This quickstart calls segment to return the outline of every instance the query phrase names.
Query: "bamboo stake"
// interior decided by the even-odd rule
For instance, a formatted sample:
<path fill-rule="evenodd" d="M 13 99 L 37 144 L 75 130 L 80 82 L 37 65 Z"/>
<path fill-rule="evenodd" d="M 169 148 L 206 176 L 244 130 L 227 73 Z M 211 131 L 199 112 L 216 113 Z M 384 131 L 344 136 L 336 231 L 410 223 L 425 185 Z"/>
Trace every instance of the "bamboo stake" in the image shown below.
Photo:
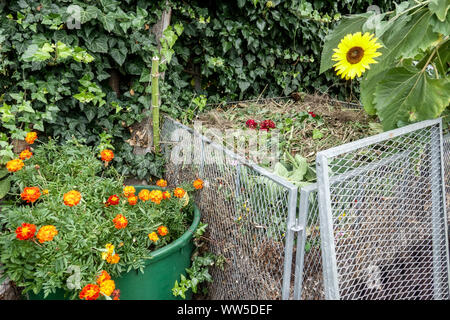
<path fill-rule="evenodd" d="M 158 153 L 160 152 L 160 138 L 159 115 L 159 70 L 158 72 L 159 64 L 159 58 L 156 56 L 152 58 L 152 68 L 151 72 L 152 80 L 152 95 L 151 104 L 152 108 L 153 128 L 153 140 L 155 152 Z"/>

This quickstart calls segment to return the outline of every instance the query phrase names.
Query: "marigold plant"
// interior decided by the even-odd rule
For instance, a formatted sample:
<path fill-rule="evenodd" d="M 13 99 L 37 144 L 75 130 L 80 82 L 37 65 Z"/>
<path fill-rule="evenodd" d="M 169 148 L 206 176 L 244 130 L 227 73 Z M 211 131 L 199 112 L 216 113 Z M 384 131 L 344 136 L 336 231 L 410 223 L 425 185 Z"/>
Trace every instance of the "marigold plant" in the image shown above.
<path fill-rule="evenodd" d="M 28 132 L 25 138 L 25 141 L 29 144 L 34 144 L 34 143 L 37 138 L 37 133 L 35 132 Z"/>
<path fill-rule="evenodd" d="M 82 197 L 80 192 L 75 190 L 72 190 L 64 194 L 63 199 L 65 205 L 71 207 L 75 206 L 80 202 Z"/>
<path fill-rule="evenodd" d="M 165 188 L 163 187 L 167 187 L 167 181 L 163 179 L 159 179 L 156 183 L 157 186 Z"/>
<path fill-rule="evenodd" d="M 22 225 L 17 228 L 15 232 L 16 232 L 16 238 L 20 240 L 28 240 L 34 237 L 36 230 L 36 225 L 27 223 L 22 223 Z"/>
<path fill-rule="evenodd" d="M 120 200 L 120 198 L 116 195 L 112 195 L 108 198 L 107 203 L 109 205 L 118 205 Z"/>
<path fill-rule="evenodd" d="M 54 225 L 45 225 L 40 228 L 36 236 L 41 244 L 42 243 L 49 241 L 52 241 L 54 237 L 58 234 L 58 231 Z"/>
<path fill-rule="evenodd" d="M 22 160 L 25 160 L 31 158 L 33 154 L 30 150 L 26 149 L 24 150 L 19 154 L 19 158 Z"/>
<path fill-rule="evenodd" d="M 174 196 L 178 198 L 183 198 L 186 192 L 185 191 L 183 188 L 177 187 L 173 192 Z"/>
<path fill-rule="evenodd" d="M 113 222 L 115 226 L 116 229 L 123 229 L 127 226 L 128 222 L 128 221 L 125 216 L 121 215 L 123 214 L 118 214 L 113 220 Z"/>
<path fill-rule="evenodd" d="M 114 156 L 114 154 L 112 150 L 106 149 L 104 150 L 102 150 L 100 154 L 102 161 L 109 162 L 113 160 Z"/>
<path fill-rule="evenodd" d="M 138 201 L 138 197 L 136 195 L 132 195 L 127 198 L 129 204 L 132 205 L 136 205 Z"/>
<path fill-rule="evenodd" d="M 21 198 L 28 203 L 34 203 L 41 195 L 41 193 L 39 187 L 25 187 L 22 193 L 21 194 Z"/>
<path fill-rule="evenodd" d="M 100 295 L 100 288 L 98 285 L 94 284 L 87 284 L 81 291 L 79 295 L 79 298 L 82 300 L 97 300 Z"/>
<path fill-rule="evenodd" d="M 65 291 L 71 299 L 95 300 L 101 298 L 118 299 L 120 293 L 112 280 L 119 277 L 127 270 L 143 270 L 151 256 L 151 251 L 159 249 L 177 239 L 187 231 L 193 220 L 193 206 L 184 206 L 188 192 L 196 191 L 191 181 L 179 186 L 175 193 L 173 189 L 157 190 L 157 186 L 142 188 L 124 186 L 124 177 L 120 176 L 112 165 L 105 167 L 95 150 L 74 140 L 61 145 L 51 140 L 34 148 L 33 154 L 24 168 L 10 175 L 12 190 L 8 200 L 15 205 L 2 207 L 2 220 L 4 227 L 0 233 L 0 262 L 4 268 L 4 274 L 22 287 L 24 293 L 31 291 L 35 293 L 43 292 L 45 296 L 59 289 Z M 78 275 L 72 271 L 79 267 L 83 271 Z M 182 195 L 181 201 L 176 196 L 170 197 L 172 193 Z M 118 201 L 122 194 L 128 201 Z M 38 197 L 38 191 L 46 197 Z M 105 205 L 106 199 L 110 205 Z"/>
<path fill-rule="evenodd" d="M 6 167 L 9 172 L 16 172 L 22 169 L 24 165 L 23 161 L 20 159 L 14 159 L 7 162 Z"/>
<path fill-rule="evenodd" d="M 130 196 L 135 194 L 136 190 L 133 186 L 125 186 L 123 189 L 123 193 L 125 197 L 130 197 Z"/>

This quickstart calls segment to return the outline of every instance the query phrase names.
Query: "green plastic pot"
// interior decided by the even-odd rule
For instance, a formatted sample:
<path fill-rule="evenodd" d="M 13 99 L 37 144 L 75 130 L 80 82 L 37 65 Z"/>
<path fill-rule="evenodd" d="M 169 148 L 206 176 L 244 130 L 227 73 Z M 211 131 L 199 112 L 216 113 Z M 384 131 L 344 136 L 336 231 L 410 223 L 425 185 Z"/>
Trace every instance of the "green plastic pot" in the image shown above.
<path fill-rule="evenodd" d="M 198 207 L 194 205 L 194 218 L 192 223 L 188 230 L 179 238 L 171 243 L 153 252 L 144 269 L 144 274 L 137 270 L 132 270 L 115 279 L 116 288 L 120 289 L 120 300 L 178 300 L 182 298 L 173 296 L 172 289 L 176 280 L 180 281 L 180 274 L 186 275 L 185 269 L 190 267 L 191 263 L 191 256 L 194 248 L 193 239 L 193 235 L 199 224 L 201 215 Z M 66 300 L 65 293 L 62 289 L 58 289 L 56 293 L 48 295 L 45 300 Z M 28 293 L 28 300 L 43 300 L 43 292 L 36 294 Z M 134 186 L 137 193 L 143 189 L 159 189 L 158 187 L 150 186 Z M 186 292 L 186 299 L 190 299 L 192 295 L 192 291 Z"/>

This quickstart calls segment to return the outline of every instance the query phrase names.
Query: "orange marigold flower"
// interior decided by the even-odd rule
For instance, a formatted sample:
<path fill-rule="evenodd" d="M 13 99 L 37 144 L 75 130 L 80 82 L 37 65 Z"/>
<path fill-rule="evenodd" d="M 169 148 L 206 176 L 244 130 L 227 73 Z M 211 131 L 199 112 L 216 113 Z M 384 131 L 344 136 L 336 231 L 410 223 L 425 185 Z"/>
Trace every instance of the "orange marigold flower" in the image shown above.
<path fill-rule="evenodd" d="M 164 226 L 159 226 L 161 227 L 158 227 L 157 231 L 160 236 L 164 236 L 168 234 L 168 228 Z"/>
<path fill-rule="evenodd" d="M 102 271 L 98 277 L 97 276 L 97 281 L 96 281 L 99 285 L 103 282 L 107 280 L 110 280 L 111 278 L 111 277 L 108 273 L 107 271 L 103 270 Z"/>
<path fill-rule="evenodd" d="M 141 201 L 146 201 L 150 200 L 150 191 L 146 189 L 144 189 L 140 191 L 138 195 L 139 197 L 139 199 L 143 200 Z"/>
<path fill-rule="evenodd" d="M 22 193 L 21 194 L 21 198 L 28 203 L 34 203 L 41 195 L 41 193 L 38 187 L 25 187 Z"/>
<path fill-rule="evenodd" d="M 163 198 L 163 194 L 161 190 L 152 190 L 150 193 L 150 200 L 155 203 L 157 204 L 161 204 L 160 203 Z"/>
<path fill-rule="evenodd" d="M 24 164 L 22 160 L 20 159 L 13 159 L 15 160 L 8 161 L 6 165 L 7 170 L 11 172 L 15 172 L 20 170 L 23 168 Z"/>
<path fill-rule="evenodd" d="M 35 132 L 28 132 L 25 138 L 25 141 L 29 144 L 33 144 L 34 142 L 37 138 L 37 133 Z"/>
<path fill-rule="evenodd" d="M 105 149 L 101 151 L 100 155 L 102 160 L 106 162 L 107 162 L 111 161 L 114 157 L 114 155 L 113 151 L 108 149 Z"/>
<path fill-rule="evenodd" d="M 171 197 L 171 195 L 169 191 L 164 191 L 162 195 L 163 197 L 163 199 L 170 199 Z"/>
<path fill-rule="evenodd" d="M 119 204 L 120 199 L 119 198 L 117 195 L 113 195 L 109 197 L 107 201 L 107 204 L 111 205 L 115 205 Z"/>
<path fill-rule="evenodd" d="M 149 239 L 154 242 L 157 242 L 159 239 L 158 234 L 157 236 L 156 232 L 151 232 L 153 233 L 148 234 Z"/>
<path fill-rule="evenodd" d="M 41 244 L 47 241 L 52 241 L 54 237 L 58 234 L 58 232 L 55 226 L 51 225 L 47 225 L 40 228 L 36 236 Z"/>
<path fill-rule="evenodd" d="M 156 184 L 157 186 L 162 187 L 167 187 L 167 181 L 163 179 L 161 179 L 157 181 Z"/>
<path fill-rule="evenodd" d="M 203 180 L 199 179 L 198 179 L 194 181 L 193 184 L 194 188 L 197 189 L 202 189 L 203 187 Z"/>
<path fill-rule="evenodd" d="M 81 193 L 75 190 L 72 190 L 64 194 L 63 198 L 64 202 L 64 204 L 70 207 L 72 207 L 76 205 L 80 202 L 81 198 Z"/>
<path fill-rule="evenodd" d="M 126 217 L 121 214 L 118 214 L 113 220 L 114 223 L 116 228 L 118 229 L 122 229 L 126 227 L 128 223 Z"/>
<path fill-rule="evenodd" d="M 17 228 L 15 232 L 16 232 L 16 238 L 20 240 L 26 240 L 31 239 L 34 235 L 36 231 L 36 225 L 27 223 L 22 223 L 22 225 Z"/>
<path fill-rule="evenodd" d="M 128 197 L 135 194 L 136 191 L 134 187 L 132 186 L 126 186 L 123 188 L 123 192 L 126 198 L 127 197 Z"/>
<path fill-rule="evenodd" d="M 184 189 L 177 187 L 179 188 L 176 188 L 173 192 L 174 196 L 178 198 L 183 198 L 185 194 L 186 193 Z"/>
<path fill-rule="evenodd" d="M 100 292 L 107 296 L 110 296 L 113 292 L 115 289 L 115 282 L 112 280 L 106 280 L 100 283 Z"/>
<path fill-rule="evenodd" d="M 30 150 L 26 149 L 22 151 L 19 156 L 20 159 L 23 160 L 31 158 L 31 157 L 33 154 Z"/>
<path fill-rule="evenodd" d="M 98 285 L 94 284 L 87 284 L 82 290 L 79 295 L 79 298 L 82 300 L 95 300 L 99 297 L 100 293 L 100 288 Z"/>
<path fill-rule="evenodd" d="M 132 195 L 127 198 L 128 199 L 128 203 L 131 205 L 136 205 L 138 201 L 138 197 L 136 195 Z"/>
<path fill-rule="evenodd" d="M 106 259 L 107 262 L 111 264 L 117 264 L 119 262 L 120 258 L 118 254 L 113 254 L 115 255 L 109 255 Z"/>

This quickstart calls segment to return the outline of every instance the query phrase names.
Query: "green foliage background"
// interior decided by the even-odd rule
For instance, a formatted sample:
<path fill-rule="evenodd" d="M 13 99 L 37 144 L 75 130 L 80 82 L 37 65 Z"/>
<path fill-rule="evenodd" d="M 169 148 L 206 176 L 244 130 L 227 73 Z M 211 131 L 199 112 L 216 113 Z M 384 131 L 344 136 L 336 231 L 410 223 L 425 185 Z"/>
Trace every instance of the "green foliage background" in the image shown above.
<path fill-rule="evenodd" d="M 130 138 L 129 126 L 143 119 L 150 107 L 150 74 L 151 58 L 157 51 L 157 43 L 150 31 L 164 10 L 165 1 L 124 0 L 89 0 L 83 1 L 18 0 L 0 3 L 0 115 L 3 119 L 0 134 L 0 157 L 12 158 L 10 139 L 22 139 L 30 128 L 66 140 L 74 136 L 91 145 L 99 145 L 99 135 L 106 132 L 111 136 L 111 146 L 115 148 L 115 166 L 121 174 L 145 178 L 162 175 L 162 160 L 151 153 L 137 156 L 132 154 L 132 147 L 123 142 Z M 265 96 L 285 95 L 298 90 L 327 91 L 341 98 L 349 97 L 351 88 L 328 71 L 319 76 L 320 54 L 324 39 L 341 15 L 366 11 L 375 1 L 349 0 L 342 1 L 314 0 L 263 1 L 259 0 L 168 2 L 173 9 L 171 27 L 166 34 L 167 44 L 164 56 L 171 59 L 161 86 L 162 110 L 177 118 L 192 119 L 194 112 L 205 108 L 205 102 L 195 102 L 204 94 L 210 102 Z M 81 9 L 81 29 L 69 29 L 66 23 L 71 15 L 70 5 L 79 5 Z M 382 11 L 392 7 L 393 1 L 377 1 Z"/>

